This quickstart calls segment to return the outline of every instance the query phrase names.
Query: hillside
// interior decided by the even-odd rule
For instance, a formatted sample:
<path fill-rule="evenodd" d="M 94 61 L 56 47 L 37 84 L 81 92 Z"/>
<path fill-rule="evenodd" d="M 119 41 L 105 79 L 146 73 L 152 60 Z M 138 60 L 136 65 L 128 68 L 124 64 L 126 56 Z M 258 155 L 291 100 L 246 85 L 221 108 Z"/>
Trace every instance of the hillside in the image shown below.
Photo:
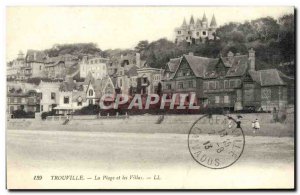
<path fill-rule="evenodd" d="M 195 45 L 190 45 L 184 42 L 183 42 L 178 45 L 171 41 L 164 38 L 149 43 L 147 40 L 140 41 L 134 49 L 112 49 L 103 51 L 94 43 L 59 44 L 55 45 L 51 48 L 44 51 L 51 57 L 66 54 L 70 54 L 78 56 L 80 60 L 83 55 L 89 54 L 92 55 L 100 55 L 111 59 L 112 63 L 118 63 L 119 56 L 131 53 L 140 52 L 142 60 L 146 60 L 151 67 L 159 68 L 164 67 L 167 62 L 172 58 L 178 57 L 189 52 L 192 52 L 196 55 L 210 57 L 217 57 L 220 55 L 225 56 L 230 51 L 237 53 L 246 54 L 251 47 L 256 51 L 256 56 L 258 64 L 257 69 L 278 68 L 279 63 L 295 61 L 294 14 L 288 14 L 276 19 L 269 17 L 260 18 L 242 23 L 228 23 L 217 28 L 217 36 L 221 39 L 217 40 L 207 40 L 202 43 Z M 287 72 L 294 73 L 294 65 L 287 67 Z"/>

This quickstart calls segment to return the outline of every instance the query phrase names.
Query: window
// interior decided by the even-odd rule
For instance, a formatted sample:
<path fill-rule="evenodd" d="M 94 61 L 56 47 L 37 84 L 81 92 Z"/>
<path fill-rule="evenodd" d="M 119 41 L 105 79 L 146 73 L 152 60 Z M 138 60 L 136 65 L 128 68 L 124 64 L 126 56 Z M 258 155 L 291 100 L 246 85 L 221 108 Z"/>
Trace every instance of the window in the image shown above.
<path fill-rule="evenodd" d="M 220 97 L 219 96 L 215 96 L 215 102 L 216 104 L 220 103 Z"/>
<path fill-rule="evenodd" d="M 40 92 L 40 98 L 42 101 L 43 96 L 42 92 L 41 94 Z"/>
<path fill-rule="evenodd" d="M 235 88 L 235 80 L 230 80 L 229 83 L 230 88 Z"/>
<path fill-rule="evenodd" d="M 93 90 L 91 88 L 89 91 L 89 96 L 93 96 Z"/>
<path fill-rule="evenodd" d="M 179 82 L 178 84 L 178 88 L 181 89 L 183 89 L 183 82 Z"/>
<path fill-rule="evenodd" d="M 188 37 L 186 37 L 186 40 L 188 40 Z"/>
<path fill-rule="evenodd" d="M 122 87 L 122 79 L 120 79 L 120 87 Z"/>
<path fill-rule="evenodd" d="M 221 81 L 219 81 L 219 89 L 223 89 L 224 87 L 224 83 L 221 79 Z"/>
<path fill-rule="evenodd" d="M 193 81 L 188 81 L 188 84 L 189 88 L 193 88 Z"/>
<path fill-rule="evenodd" d="M 236 87 L 240 87 L 241 85 L 241 81 L 242 80 L 238 79 L 236 81 Z"/>
<path fill-rule="evenodd" d="M 191 31 L 188 31 L 188 34 L 191 34 Z"/>
<path fill-rule="evenodd" d="M 198 32 L 195 34 L 198 36 L 201 34 Z"/>
<path fill-rule="evenodd" d="M 43 106 L 42 104 L 40 109 L 43 113 Z"/>
<path fill-rule="evenodd" d="M 207 82 L 203 82 L 203 89 L 206 90 L 208 89 L 208 83 Z"/>
<path fill-rule="evenodd" d="M 39 66 L 39 70 L 41 70 L 41 66 Z"/>
<path fill-rule="evenodd" d="M 143 84 L 146 84 L 147 82 L 147 78 L 143 78 Z"/>
<path fill-rule="evenodd" d="M 53 92 L 51 92 L 51 100 L 55 100 L 55 98 L 56 94 Z"/>
<path fill-rule="evenodd" d="M 225 89 L 229 88 L 228 81 L 229 80 L 225 80 L 224 83 L 224 87 Z"/>
<path fill-rule="evenodd" d="M 82 106 L 82 102 L 77 102 L 77 106 Z"/>
<path fill-rule="evenodd" d="M 181 34 L 181 31 L 178 31 L 178 34 Z"/>
<path fill-rule="evenodd" d="M 206 35 L 206 31 L 204 31 L 203 30 L 202 35 Z"/>
<path fill-rule="evenodd" d="M 17 103 L 21 103 L 21 98 L 18 97 L 17 99 Z"/>
<path fill-rule="evenodd" d="M 91 99 L 89 99 L 89 105 L 92 105 L 93 104 L 93 100 Z"/>
<path fill-rule="evenodd" d="M 230 103 L 229 97 L 230 96 L 226 95 L 224 97 L 224 103 Z"/>
<path fill-rule="evenodd" d="M 210 81 L 212 82 L 209 82 L 209 89 L 215 89 L 216 86 L 214 81 Z"/>
<path fill-rule="evenodd" d="M 187 70 L 186 73 L 187 76 L 190 76 L 191 72 L 190 74 L 190 70 Z"/>
<path fill-rule="evenodd" d="M 64 104 L 69 104 L 69 96 L 65 96 L 64 99 Z"/>
<path fill-rule="evenodd" d="M 171 84 L 166 84 L 166 88 L 169 89 L 171 89 Z"/>

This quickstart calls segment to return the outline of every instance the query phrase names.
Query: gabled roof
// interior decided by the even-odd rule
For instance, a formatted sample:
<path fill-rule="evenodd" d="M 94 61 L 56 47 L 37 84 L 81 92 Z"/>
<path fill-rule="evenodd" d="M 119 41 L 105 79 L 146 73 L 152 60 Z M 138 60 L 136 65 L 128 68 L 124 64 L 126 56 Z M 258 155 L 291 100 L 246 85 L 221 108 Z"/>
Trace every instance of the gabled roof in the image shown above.
<path fill-rule="evenodd" d="M 72 101 L 74 102 L 78 101 L 78 98 L 81 97 L 82 99 L 82 101 L 86 101 L 86 95 L 85 91 L 74 91 L 72 94 Z"/>
<path fill-rule="evenodd" d="M 170 72 L 175 72 L 179 66 L 182 58 L 180 57 L 181 58 L 177 58 L 169 59 L 171 60 L 167 63 L 168 69 L 169 67 Z"/>
<path fill-rule="evenodd" d="M 271 86 L 286 85 L 286 82 L 284 82 L 284 79 L 293 80 L 293 78 L 287 76 L 283 74 L 283 73 L 276 69 L 265 69 L 267 70 L 262 70 L 256 71 L 250 70 L 249 73 L 252 79 L 256 82 L 262 86 Z"/>
<path fill-rule="evenodd" d="M 229 71 L 228 69 L 226 76 L 228 77 L 241 76 L 245 74 L 248 68 L 249 60 L 247 55 L 237 55 L 239 56 L 234 56 L 231 60 L 227 58 L 222 58 L 223 62 L 229 67 Z M 224 62 L 225 60 L 226 62 L 226 63 Z"/>
<path fill-rule="evenodd" d="M 92 83 L 91 83 L 94 89 L 96 98 L 101 98 L 105 89 L 105 86 L 106 88 L 108 82 L 112 82 L 111 81 L 110 77 L 106 76 L 106 77 L 101 78 L 103 79 L 98 79 L 96 80 Z"/>
<path fill-rule="evenodd" d="M 138 75 L 137 71 L 138 67 L 136 66 L 131 67 L 125 74 L 129 77 L 136 76 Z"/>
<path fill-rule="evenodd" d="M 42 51 L 34 50 L 29 50 L 27 51 L 26 60 L 28 62 L 37 62 L 42 63 L 44 62 L 46 58 L 46 54 Z"/>
<path fill-rule="evenodd" d="M 89 81 L 94 82 L 95 78 L 94 80 L 94 77 L 93 77 L 91 72 L 89 72 L 85 79 L 83 84 L 86 85 L 87 85 L 91 82 Z"/>
<path fill-rule="evenodd" d="M 190 55 L 184 55 L 184 57 L 187 61 L 189 64 L 195 75 L 195 76 L 200 77 L 204 77 L 204 75 L 208 66 L 211 66 L 217 64 L 219 60 L 218 58 L 209 58 L 196 56 Z"/>

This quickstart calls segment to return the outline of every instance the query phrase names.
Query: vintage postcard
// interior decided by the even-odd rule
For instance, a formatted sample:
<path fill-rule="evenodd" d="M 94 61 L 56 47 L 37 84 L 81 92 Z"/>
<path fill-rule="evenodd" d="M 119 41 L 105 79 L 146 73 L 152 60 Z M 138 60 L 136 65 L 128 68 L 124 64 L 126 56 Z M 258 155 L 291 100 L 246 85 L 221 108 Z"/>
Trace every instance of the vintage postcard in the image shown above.
<path fill-rule="evenodd" d="M 11 6 L 6 8 L 6 153 L 6 184 L 8 190 L 29 189 L 219 189 L 295 189 L 295 81 L 296 77 L 295 50 L 295 7 L 175 7 L 99 7 L 95 6 L 69 7 L 15 7 Z"/>

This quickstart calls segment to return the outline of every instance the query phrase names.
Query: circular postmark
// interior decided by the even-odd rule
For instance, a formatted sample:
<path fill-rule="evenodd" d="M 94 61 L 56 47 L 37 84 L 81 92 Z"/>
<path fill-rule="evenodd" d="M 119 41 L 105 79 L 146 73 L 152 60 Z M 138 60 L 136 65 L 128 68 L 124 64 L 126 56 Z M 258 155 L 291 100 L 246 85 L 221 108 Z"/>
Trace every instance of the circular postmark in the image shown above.
<path fill-rule="evenodd" d="M 240 126 L 240 122 L 229 116 L 223 115 L 204 115 L 194 122 L 192 126 L 188 135 L 188 147 L 191 154 L 195 161 L 207 168 L 216 169 L 220 169 L 228 167 L 235 163 L 239 159 L 243 152 L 245 143 L 245 139 L 243 131 Z"/>

